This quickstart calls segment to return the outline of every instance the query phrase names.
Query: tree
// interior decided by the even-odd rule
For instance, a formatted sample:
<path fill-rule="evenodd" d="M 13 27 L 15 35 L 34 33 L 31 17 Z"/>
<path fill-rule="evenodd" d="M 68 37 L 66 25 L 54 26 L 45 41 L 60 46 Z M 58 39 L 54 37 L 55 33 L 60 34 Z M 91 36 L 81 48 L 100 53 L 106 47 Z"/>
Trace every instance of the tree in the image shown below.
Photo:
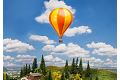
<path fill-rule="evenodd" d="M 88 60 L 87 68 L 85 76 L 88 77 L 92 76 L 91 75 L 91 71 L 89 63 L 89 62 Z"/>
<path fill-rule="evenodd" d="M 46 75 L 46 68 L 44 59 L 43 55 L 42 55 L 40 67 L 41 71 L 43 75 Z"/>
<path fill-rule="evenodd" d="M 82 77 L 83 69 L 82 62 L 82 58 L 80 59 L 79 68 L 79 73 Z"/>
<path fill-rule="evenodd" d="M 71 69 L 71 74 L 76 74 L 76 67 L 75 60 L 74 57 L 72 62 Z"/>
<path fill-rule="evenodd" d="M 54 80 L 52 78 L 51 71 L 49 71 L 48 78 L 48 80 Z"/>
<path fill-rule="evenodd" d="M 21 77 L 23 77 L 23 71 L 21 67 L 20 76 Z"/>
<path fill-rule="evenodd" d="M 40 71 L 41 73 L 40 68 L 36 68 L 35 71 L 35 73 L 40 73 Z"/>
<path fill-rule="evenodd" d="M 37 67 L 37 58 L 34 58 L 32 66 L 32 72 L 34 72 Z"/>
<path fill-rule="evenodd" d="M 62 72 L 61 79 L 59 80 L 65 80 L 64 72 Z"/>
<path fill-rule="evenodd" d="M 27 75 L 26 74 L 26 69 L 24 64 L 23 71 L 23 76 Z"/>
<path fill-rule="evenodd" d="M 92 77 L 90 77 L 90 80 L 92 80 Z"/>
<path fill-rule="evenodd" d="M 68 79 L 69 77 L 69 72 L 68 61 L 66 59 L 66 62 L 64 70 L 65 74 L 65 78 Z"/>
<path fill-rule="evenodd" d="M 25 75 L 29 74 L 28 73 L 28 67 L 26 63 L 25 70 Z"/>
<path fill-rule="evenodd" d="M 76 63 L 76 67 L 78 67 L 78 58 L 77 56 Z"/>
<path fill-rule="evenodd" d="M 32 72 L 31 71 L 31 67 L 29 63 L 28 69 L 28 73 Z"/>
<path fill-rule="evenodd" d="M 98 75 L 95 80 L 99 80 Z"/>

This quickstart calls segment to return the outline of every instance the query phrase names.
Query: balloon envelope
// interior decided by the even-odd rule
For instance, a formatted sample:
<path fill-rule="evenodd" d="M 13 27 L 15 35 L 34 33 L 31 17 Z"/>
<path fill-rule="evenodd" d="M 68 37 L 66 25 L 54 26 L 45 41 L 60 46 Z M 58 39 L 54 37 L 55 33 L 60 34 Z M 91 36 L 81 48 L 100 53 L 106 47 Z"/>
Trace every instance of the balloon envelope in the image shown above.
<path fill-rule="evenodd" d="M 54 29 L 57 33 L 60 39 L 61 38 L 62 38 L 63 35 L 70 25 L 72 23 L 73 19 L 73 15 L 72 14 L 68 9 L 64 8 L 57 8 L 55 9 L 50 13 L 49 18 L 50 23 Z"/>

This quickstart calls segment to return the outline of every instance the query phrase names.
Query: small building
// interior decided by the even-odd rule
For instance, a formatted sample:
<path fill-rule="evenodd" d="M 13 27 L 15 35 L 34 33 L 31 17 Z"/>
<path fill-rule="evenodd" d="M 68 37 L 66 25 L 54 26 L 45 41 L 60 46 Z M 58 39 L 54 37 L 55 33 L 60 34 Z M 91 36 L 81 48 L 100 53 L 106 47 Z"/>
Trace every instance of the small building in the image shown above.
<path fill-rule="evenodd" d="M 42 75 L 43 74 L 37 73 L 30 73 L 27 77 L 28 80 L 40 80 L 40 79 Z"/>

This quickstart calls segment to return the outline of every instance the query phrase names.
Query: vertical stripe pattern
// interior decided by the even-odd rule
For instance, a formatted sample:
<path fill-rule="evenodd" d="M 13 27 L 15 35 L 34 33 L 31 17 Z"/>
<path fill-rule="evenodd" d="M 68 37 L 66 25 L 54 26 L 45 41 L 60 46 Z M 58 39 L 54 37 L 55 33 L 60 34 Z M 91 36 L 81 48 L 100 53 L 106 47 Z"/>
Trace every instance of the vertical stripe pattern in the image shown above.
<path fill-rule="evenodd" d="M 54 29 L 57 33 L 60 38 L 62 38 L 62 37 L 64 33 L 68 28 L 72 22 L 73 20 L 73 16 L 71 12 L 67 9 L 63 8 L 57 8 L 55 9 L 50 13 L 49 18 L 50 23 L 53 27 Z"/>

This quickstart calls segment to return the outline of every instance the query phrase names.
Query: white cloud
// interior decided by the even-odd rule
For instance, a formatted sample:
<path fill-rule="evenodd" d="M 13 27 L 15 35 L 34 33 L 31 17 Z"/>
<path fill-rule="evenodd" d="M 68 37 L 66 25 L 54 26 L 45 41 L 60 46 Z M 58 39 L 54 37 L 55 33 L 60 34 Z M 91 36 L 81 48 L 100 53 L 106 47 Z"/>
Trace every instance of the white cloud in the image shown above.
<path fill-rule="evenodd" d="M 34 35 L 32 35 L 28 38 L 31 40 L 32 40 L 44 43 L 45 44 L 52 44 L 57 43 L 53 40 L 51 40 L 46 36 Z"/>
<path fill-rule="evenodd" d="M 17 39 L 13 40 L 9 38 L 5 39 L 4 38 L 3 44 L 3 48 L 5 52 L 11 52 L 24 53 L 28 51 L 34 50 L 34 47 L 32 45 L 22 42 L 18 40 Z"/>
<path fill-rule="evenodd" d="M 76 10 L 71 7 L 72 6 L 65 5 L 67 4 L 63 1 L 53 0 L 49 0 L 49 2 L 47 1 L 44 2 L 45 9 L 46 9 L 44 13 L 43 13 L 39 16 L 35 18 L 36 21 L 40 23 L 49 23 L 49 15 L 52 10 L 56 8 L 62 8 L 60 7 L 65 8 L 66 8 L 70 10 L 74 15 L 75 11 Z"/>
<path fill-rule="evenodd" d="M 117 54 L 117 49 L 110 45 L 102 42 L 98 42 L 98 43 L 93 42 L 89 44 L 87 44 L 88 49 L 89 48 L 92 48 L 93 49 L 92 53 L 95 54 L 101 55 L 101 56 L 105 55 L 109 56 L 113 56 Z"/>
<path fill-rule="evenodd" d="M 54 57 L 53 55 L 47 55 L 45 56 L 44 57 L 45 61 L 48 62 L 59 62 L 63 63 L 66 62 L 62 59 L 58 57 Z"/>
<path fill-rule="evenodd" d="M 50 50 L 52 54 L 55 54 L 60 53 L 61 55 L 61 53 L 65 54 L 70 57 L 81 57 L 90 56 L 88 55 L 89 51 L 85 50 L 85 49 L 80 47 L 79 45 L 71 43 L 68 44 L 67 45 L 65 44 L 60 44 L 56 46 L 54 45 L 47 45 L 42 48 L 43 51 L 49 51 L 50 53 Z"/>
<path fill-rule="evenodd" d="M 52 55 L 48 55 L 44 56 L 44 58 L 45 60 L 48 66 L 48 63 L 50 65 L 63 66 L 65 63 L 66 62 L 62 59 L 58 57 L 56 57 Z"/>
<path fill-rule="evenodd" d="M 68 28 L 64 35 L 68 37 L 72 37 L 76 35 L 79 35 L 87 33 L 91 33 L 93 31 L 87 26 L 77 26 L 79 27 Z"/>
<path fill-rule="evenodd" d="M 3 56 L 3 60 L 5 61 L 9 60 L 8 61 L 14 60 L 14 57 L 8 56 Z"/>
<path fill-rule="evenodd" d="M 27 55 L 17 55 L 16 58 L 16 62 L 27 63 L 32 63 L 34 58 L 35 58 L 35 56 Z"/>
<path fill-rule="evenodd" d="M 114 62 L 112 59 L 108 58 L 107 57 L 106 61 L 104 61 L 103 65 L 110 67 L 117 67 L 117 61 Z"/>
<path fill-rule="evenodd" d="M 4 65 L 6 67 L 13 67 L 18 66 L 14 63 L 10 62 L 5 62 Z"/>

